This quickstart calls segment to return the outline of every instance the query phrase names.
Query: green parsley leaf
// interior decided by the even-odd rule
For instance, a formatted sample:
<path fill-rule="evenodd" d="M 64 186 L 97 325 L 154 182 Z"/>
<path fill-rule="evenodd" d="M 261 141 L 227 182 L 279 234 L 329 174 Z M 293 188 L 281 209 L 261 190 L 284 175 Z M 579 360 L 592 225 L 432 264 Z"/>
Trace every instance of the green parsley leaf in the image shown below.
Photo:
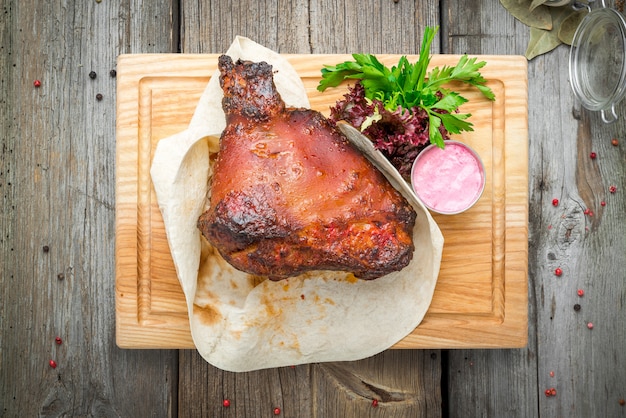
<path fill-rule="evenodd" d="M 472 115 L 458 113 L 458 108 L 468 101 L 457 93 L 443 88 L 445 84 L 456 81 L 475 86 L 488 100 L 495 100 L 495 95 L 486 84 L 487 80 L 478 71 L 485 66 L 486 62 L 463 55 L 455 66 L 435 67 L 428 73 L 428 67 L 431 59 L 430 48 L 439 27 L 425 27 L 418 61 L 412 65 L 404 55 L 399 60 L 398 65 L 389 68 L 380 62 L 373 54 L 352 54 L 353 61 L 347 61 L 334 66 L 326 65 L 321 69 L 322 77 L 317 89 L 322 92 L 331 87 L 336 87 L 345 80 L 354 79 L 360 81 L 364 88 L 366 97 L 371 100 L 376 99 L 381 101 L 386 109 L 394 112 L 399 106 L 411 113 L 415 107 L 423 109 L 429 115 L 429 141 L 442 147 L 444 143 L 442 135 L 439 129 L 441 125 L 450 133 L 472 130 L 472 124 L 465 120 Z M 368 122 L 373 123 L 378 116 L 372 115 Z"/>

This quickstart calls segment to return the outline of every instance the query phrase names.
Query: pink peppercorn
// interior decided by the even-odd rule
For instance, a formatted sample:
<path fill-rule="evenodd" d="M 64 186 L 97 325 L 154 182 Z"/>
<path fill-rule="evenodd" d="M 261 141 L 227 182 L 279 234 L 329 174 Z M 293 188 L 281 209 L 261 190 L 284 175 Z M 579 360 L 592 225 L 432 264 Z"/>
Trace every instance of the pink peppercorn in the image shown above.
<path fill-rule="evenodd" d="M 273 411 L 274 415 L 280 415 L 281 411 L 282 410 L 278 407 L 275 407 Z"/>
<path fill-rule="evenodd" d="M 590 154 L 590 158 L 593 159 L 594 159 L 598 156 L 597 155 L 595 152 L 591 152 Z"/>
<path fill-rule="evenodd" d="M 561 276 L 563 272 L 561 268 L 556 268 L 554 272 L 555 275 L 557 276 Z"/>
<path fill-rule="evenodd" d="M 55 369 L 57 367 L 57 363 L 53 360 L 49 360 L 49 364 L 51 368 Z"/>
<path fill-rule="evenodd" d="M 60 345 L 62 344 L 62 340 L 61 337 L 57 336 L 56 338 L 55 336 L 55 340 L 56 344 Z"/>
<path fill-rule="evenodd" d="M 609 192 L 611 193 L 615 193 L 617 191 L 617 187 L 615 185 L 611 185 L 609 188 Z"/>
<path fill-rule="evenodd" d="M 33 84 L 35 86 L 33 87 L 39 88 L 41 85 L 41 81 L 39 80 L 35 80 Z"/>
<path fill-rule="evenodd" d="M 224 407 L 228 408 L 229 406 L 230 408 L 231 403 L 229 399 L 224 399 L 222 403 Z"/>
<path fill-rule="evenodd" d="M 556 198 L 555 197 L 552 201 L 552 205 L 556 207 L 557 205 L 558 207 L 559 202 L 560 201 Z"/>
<path fill-rule="evenodd" d="M 588 322 L 587 324 L 587 328 L 589 329 L 593 329 L 594 326 L 592 322 Z"/>
<path fill-rule="evenodd" d="M 372 402 L 372 407 L 378 407 L 378 401 L 377 399 L 373 399 Z"/>
<path fill-rule="evenodd" d="M 584 296 L 584 290 L 582 289 L 578 289 L 577 291 L 577 295 L 580 297 Z"/>

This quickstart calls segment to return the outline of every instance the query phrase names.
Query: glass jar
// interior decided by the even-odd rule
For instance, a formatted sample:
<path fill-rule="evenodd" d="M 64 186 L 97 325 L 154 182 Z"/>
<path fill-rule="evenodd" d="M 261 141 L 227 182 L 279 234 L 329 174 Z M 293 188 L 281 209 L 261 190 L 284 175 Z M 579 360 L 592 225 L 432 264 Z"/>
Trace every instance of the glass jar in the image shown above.
<path fill-rule="evenodd" d="M 626 93 L 626 21 L 621 13 L 606 5 L 606 0 L 601 0 L 601 6 L 593 10 L 588 6 L 590 12 L 579 25 L 574 35 L 570 52 L 569 67 L 570 82 L 573 90 L 583 107 L 593 111 L 600 111 L 602 120 L 606 123 L 613 123 L 618 117 L 615 107 L 623 98 Z"/>

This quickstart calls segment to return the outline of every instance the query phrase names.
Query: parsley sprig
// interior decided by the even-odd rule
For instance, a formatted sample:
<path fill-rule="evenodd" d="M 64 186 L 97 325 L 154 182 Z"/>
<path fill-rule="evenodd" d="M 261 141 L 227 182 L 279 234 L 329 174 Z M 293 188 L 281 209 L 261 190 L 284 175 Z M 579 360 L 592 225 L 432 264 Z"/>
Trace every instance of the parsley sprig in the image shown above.
<path fill-rule="evenodd" d="M 428 68 L 431 58 L 430 47 L 439 27 L 426 27 L 423 38 L 418 61 L 412 65 L 404 55 L 400 58 L 398 65 L 389 68 L 380 62 L 373 54 L 353 54 L 354 61 L 347 61 L 334 66 L 326 65 L 322 69 L 322 78 L 317 88 L 321 93 L 328 88 L 337 86 L 346 79 L 359 80 L 365 90 L 366 99 L 381 101 L 386 109 L 392 112 L 400 108 L 410 112 L 415 108 L 421 108 L 429 115 L 429 141 L 443 148 L 444 141 L 439 128 L 442 124 L 447 131 L 454 134 L 464 131 L 473 131 L 472 124 L 467 120 L 472 114 L 457 112 L 458 108 L 468 100 L 459 94 L 443 87 L 446 83 L 457 81 L 474 86 L 489 100 L 496 100 L 493 92 L 486 84 L 487 80 L 478 72 L 486 63 L 463 55 L 455 66 L 435 67 L 428 73 Z"/>

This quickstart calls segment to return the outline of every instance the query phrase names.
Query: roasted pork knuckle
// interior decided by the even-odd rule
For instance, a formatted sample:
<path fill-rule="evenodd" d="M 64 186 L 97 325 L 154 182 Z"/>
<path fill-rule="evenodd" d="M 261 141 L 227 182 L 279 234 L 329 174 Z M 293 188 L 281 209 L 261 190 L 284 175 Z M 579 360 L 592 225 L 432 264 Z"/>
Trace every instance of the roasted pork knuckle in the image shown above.
<path fill-rule="evenodd" d="M 326 270 L 351 272 L 360 279 L 374 279 L 405 267 L 412 259 L 414 248 L 412 237 L 416 214 L 408 202 L 387 180 L 321 113 L 308 109 L 286 107 L 274 84 L 272 67 L 265 62 L 233 61 L 228 55 L 219 57 L 220 83 L 225 94 L 222 103 L 227 123 L 220 139 L 220 147 L 210 184 L 209 208 L 199 217 L 198 226 L 202 234 L 227 262 L 241 271 L 278 280 L 311 271 Z"/>

